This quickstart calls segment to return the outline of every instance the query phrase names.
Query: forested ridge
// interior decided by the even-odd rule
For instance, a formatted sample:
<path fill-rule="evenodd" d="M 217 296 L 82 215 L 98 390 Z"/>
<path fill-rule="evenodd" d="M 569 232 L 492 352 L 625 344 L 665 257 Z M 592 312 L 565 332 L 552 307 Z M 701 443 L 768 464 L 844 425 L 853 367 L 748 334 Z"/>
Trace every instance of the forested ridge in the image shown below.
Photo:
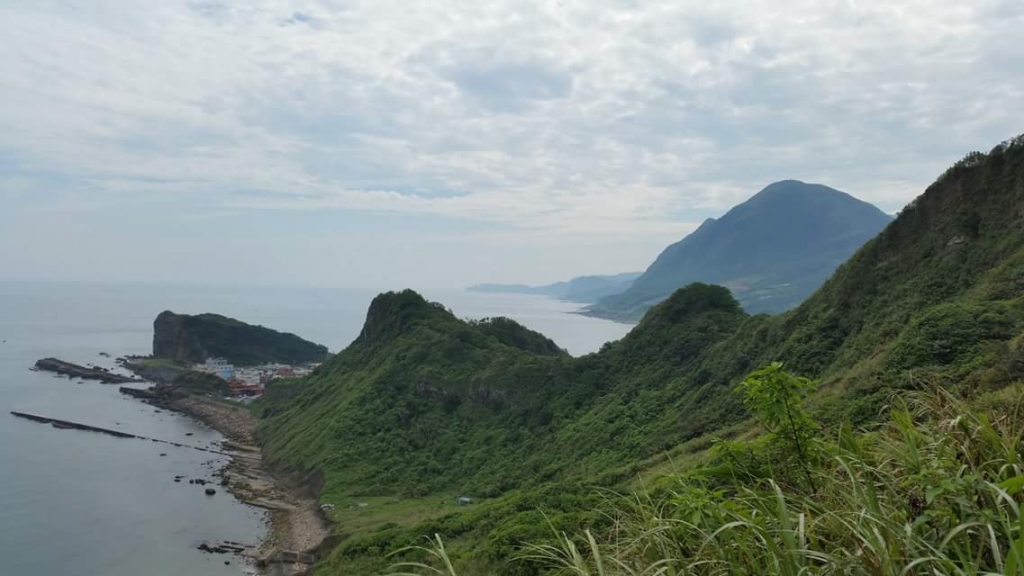
<path fill-rule="evenodd" d="M 806 505 L 816 497 L 843 492 L 842 470 L 833 467 L 833 453 L 841 447 L 867 468 L 884 464 L 884 450 L 873 444 L 850 448 L 849 442 L 869 442 L 855 432 L 891 422 L 890 432 L 920 433 L 941 444 L 946 412 L 934 398 L 980 402 L 1004 393 L 1024 378 L 1024 143 L 1020 137 L 983 154 L 972 154 L 950 169 L 794 311 L 776 316 L 747 314 L 726 287 L 689 284 L 650 310 L 628 336 L 582 358 L 571 358 L 548 339 L 507 319 L 467 322 L 410 291 L 382 294 L 372 302 L 363 331 L 353 344 L 303 380 L 276 384 L 259 404 L 266 458 L 281 468 L 318 481 L 322 502 L 336 504 L 335 534 L 326 544 L 317 574 L 374 574 L 406 556 L 430 558 L 424 551 L 385 556 L 439 533 L 459 574 L 549 574 L 552 561 L 518 561 L 528 543 L 557 546 L 532 550 L 541 556 L 565 549 L 560 532 L 586 546 L 585 529 L 610 546 L 609 554 L 640 566 L 644 561 L 611 538 L 616 516 L 608 513 L 608 488 L 628 494 L 656 484 L 655 498 L 672 498 L 665 484 L 700 469 L 712 470 L 733 454 L 730 480 L 684 480 L 682 488 L 708 500 L 708 513 L 722 513 L 721 500 L 745 486 L 758 491 L 750 506 L 764 506 L 773 484 L 784 488 L 784 505 Z M 837 443 L 797 448 L 751 397 L 751 377 L 777 361 L 775 370 L 807 390 L 796 399 L 807 427 Z M 936 465 L 920 481 L 945 486 L 949 453 L 934 449 Z M 773 454 L 805 461 L 810 468 L 773 469 Z M 700 540 L 678 537 L 676 556 L 702 557 L 692 549 Z M 899 407 L 900 398 L 917 398 L 915 406 L 931 406 L 929 416 Z M 977 477 L 1004 483 L 1017 476 L 1001 476 L 979 465 Z M 466 494 L 476 499 L 471 506 L 454 507 L 454 497 Z M 972 418 L 985 418 L 966 403 L 956 408 Z M 595 553 L 580 556 L 593 567 L 596 575 Z M 1008 435 L 1003 445 L 1019 448 Z"/>

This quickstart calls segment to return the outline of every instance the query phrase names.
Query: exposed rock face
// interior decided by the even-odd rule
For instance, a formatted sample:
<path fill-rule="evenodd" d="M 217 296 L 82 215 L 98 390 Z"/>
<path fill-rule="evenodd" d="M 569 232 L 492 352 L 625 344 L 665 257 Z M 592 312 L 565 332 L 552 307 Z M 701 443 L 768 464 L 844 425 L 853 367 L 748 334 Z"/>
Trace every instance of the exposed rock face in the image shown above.
<path fill-rule="evenodd" d="M 327 347 L 304 340 L 294 334 L 278 332 L 265 327 L 252 325 L 216 314 L 180 315 L 166 310 L 158 316 L 154 322 L 153 356 L 185 364 L 201 362 L 212 357 L 223 358 L 237 365 L 253 365 L 267 363 L 299 364 L 323 361 L 328 355 Z"/>
<path fill-rule="evenodd" d="M 159 358 L 167 358 L 184 363 L 202 362 L 207 357 L 197 338 L 186 330 L 185 323 L 187 316 L 174 314 L 168 310 L 158 315 L 154 323 L 153 355 Z"/>

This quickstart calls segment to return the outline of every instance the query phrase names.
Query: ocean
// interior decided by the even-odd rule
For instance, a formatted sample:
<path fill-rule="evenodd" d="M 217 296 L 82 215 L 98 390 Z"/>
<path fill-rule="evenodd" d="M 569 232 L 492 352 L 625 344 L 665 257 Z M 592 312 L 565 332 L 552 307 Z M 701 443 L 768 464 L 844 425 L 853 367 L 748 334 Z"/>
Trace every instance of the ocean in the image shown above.
<path fill-rule="evenodd" d="M 223 462 L 220 457 L 189 449 L 74 430 L 62 430 L 10 416 L 12 410 L 69 420 L 187 444 L 208 446 L 221 440 L 220 434 L 189 418 L 161 410 L 119 394 L 116 385 L 76 381 L 30 370 L 37 359 L 52 356 L 80 364 L 114 367 L 114 357 L 151 352 L 153 318 L 166 308 L 181 313 L 215 312 L 296 334 L 339 352 L 358 335 L 374 292 L 338 289 L 182 286 L 137 284 L 0 281 L 0 576 L 50 576 L 61 574 L 88 576 L 234 576 L 251 572 L 238 558 L 208 554 L 196 549 L 200 543 L 229 540 L 256 545 L 266 532 L 264 511 L 243 504 L 222 491 L 209 498 L 201 487 L 172 481 L 178 475 L 208 479 Z M 442 303 L 462 318 L 508 316 L 550 337 L 575 356 L 595 351 L 605 342 L 622 337 L 630 326 L 572 314 L 577 305 L 534 296 L 485 294 L 425 290 L 425 297 Z"/>

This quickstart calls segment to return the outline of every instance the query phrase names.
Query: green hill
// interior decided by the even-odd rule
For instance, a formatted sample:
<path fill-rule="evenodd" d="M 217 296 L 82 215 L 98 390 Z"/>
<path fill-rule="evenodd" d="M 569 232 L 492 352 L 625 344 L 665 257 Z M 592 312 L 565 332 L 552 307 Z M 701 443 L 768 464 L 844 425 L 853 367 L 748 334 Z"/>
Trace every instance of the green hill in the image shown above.
<path fill-rule="evenodd" d="M 381 556 L 436 532 L 445 535 L 461 574 L 539 575 L 537 567 L 508 561 L 520 543 L 551 537 L 542 509 L 556 529 L 608 528 L 611 520 L 591 511 L 601 488 L 622 488 L 641 474 L 651 474 L 694 458 L 718 436 L 745 432 L 748 413 L 733 388 L 751 370 L 778 359 L 792 372 L 822 381 L 810 404 L 811 411 L 825 426 L 848 421 L 859 425 L 875 421 L 892 394 L 936 385 L 971 394 L 1024 380 L 1024 138 L 983 154 L 972 154 L 945 173 L 879 235 L 865 245 L 801 306 L 781 316 L 748 315 L 726 287 L 691 283 L 651 309 L 631 333 L 594 354 L 573 360 L 544 338 L 509 321 L 466 323 L 409 291 L 380 295 L 371 306 L 360 338 L 305 380 L 272 388 L 260 404 L 266 458 L 282 468 L 323 481 L 322 500 L 338 505 L 336 532 L 318 574 L 374 574 L 389 562 Z M 462 493 L 485 499 L 469 507 L 456 509 L 451 500 Z M 357 500 L 369 503 L 365 509 L 343 507 Z"/>
<path fill-rule="evenodd" d="M 166 310 L 154 320 L 153 357 L 166 358 L 182 364 L 198 363 L 212 357 L 223 358 L 237 365 L 254 365 L 271 363 L 298 364 L 323 361 L 328 356 L 328 348 L 305 340 L 293 334 L 279 332 L 260 326 L 256 326 L 216 314 L 180 315 Z"/>
<path fill-rule="evenodd" d="M 891 218 L 872 205 L 826 186 L 789 180 L 772 184 L 718 219 L 707 219 L 696 231 L 664 250 L 647 270 L 624 292 L 603 298 L 587 310 L 590 315 L 620 320 L 636 320 L 651 306 L 681 287 L 693 282 L 715 283 L 729 287 L 745 309 L 753 313 L 777 313 L 793 308 L 809 296 L 854 252 L 891 222 Z"/>

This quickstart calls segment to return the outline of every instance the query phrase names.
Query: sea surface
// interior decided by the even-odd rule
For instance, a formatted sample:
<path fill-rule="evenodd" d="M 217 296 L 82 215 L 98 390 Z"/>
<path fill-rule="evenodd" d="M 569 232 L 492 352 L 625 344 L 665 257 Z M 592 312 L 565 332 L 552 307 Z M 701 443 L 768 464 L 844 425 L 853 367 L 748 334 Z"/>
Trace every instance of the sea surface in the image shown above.
<path fill-rule="evenodd" d="M 234 576 L 251 572 L 238 558 L 207 554 L 196 549 L 200 543 L 230 540 L 256 545 L 266 533 L 264 512 L 239 502 L 224 491 L 208 498 L 201 487 L 173 481 L 174 476 L 208 478 L 224 462 L 212 454 L 167 445 L 73 430 L 62 430 L 10 416 L 10 410 L 39 414 L 192 445 L 208 446 L 221 440 L 220 434 L 189 418 L 152 407 L 118 393 L 117 385 L 84 382 L 29 370 L 37 359 L 52 356 L 73 362 L 113 368 L 116 356 L 150 353 L 153 319 L 166 308 L 181 313 L 215 312 L 299 335 L 327 346 L 336 353 L 357 337 L 374 293 L 359 290 L 181 286 L 137 284 L 0 281 L 0 575 L 41 576 L 72 574 L 83 576 Z M 425 290 L 424 296 L 442 303 L 462 318 L 508 316 L 549 336 L 575 356 L 595 351 L 605 342 L 622 337 L 630 326 L 575 315 L 576 305 L 534 296 L 481 294 Z"/>

